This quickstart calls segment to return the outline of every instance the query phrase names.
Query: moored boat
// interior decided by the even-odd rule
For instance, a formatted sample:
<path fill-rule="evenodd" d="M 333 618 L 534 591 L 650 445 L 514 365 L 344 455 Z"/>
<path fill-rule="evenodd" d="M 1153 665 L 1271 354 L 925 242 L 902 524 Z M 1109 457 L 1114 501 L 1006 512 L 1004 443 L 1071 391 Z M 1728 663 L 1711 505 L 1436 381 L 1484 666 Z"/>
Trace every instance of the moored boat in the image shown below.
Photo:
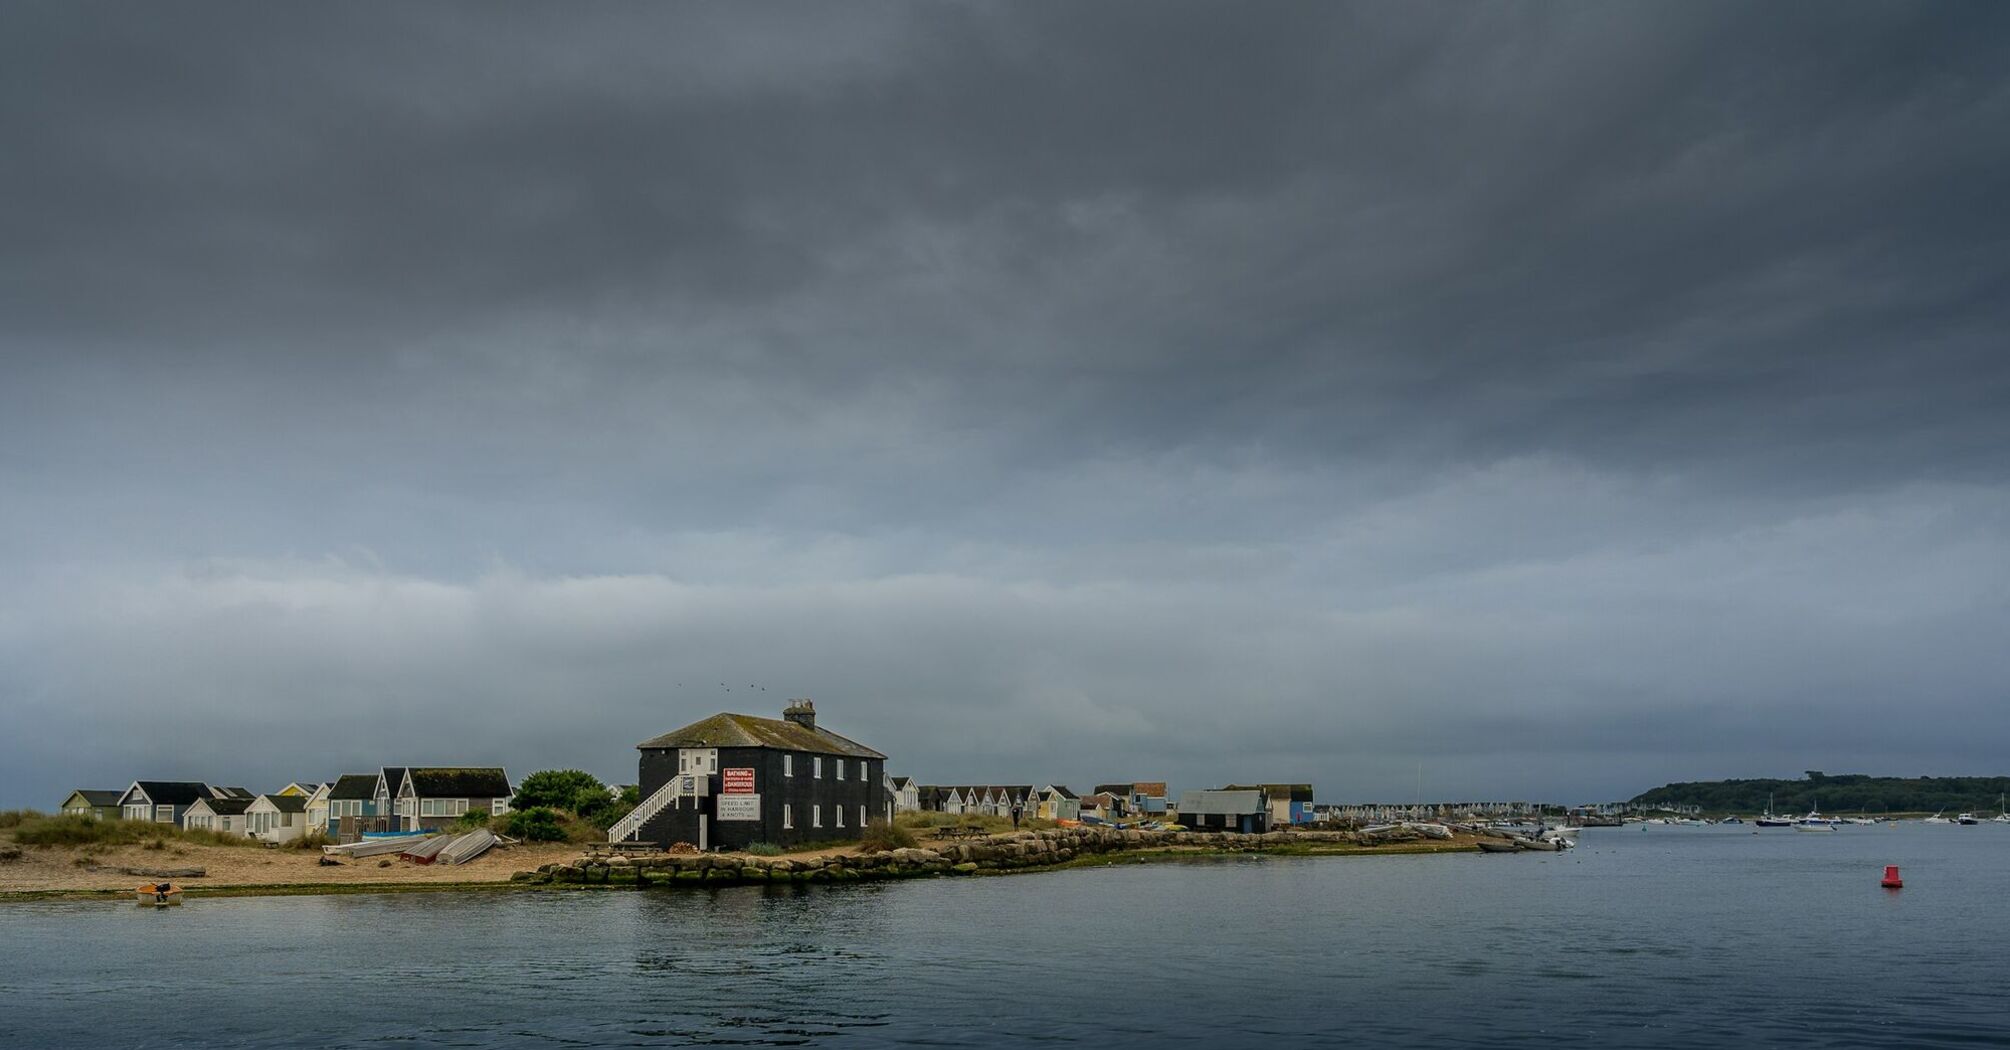
<path fill-rule="evenodd" d="M 1522 847 L 1515 842 L 1490 839 L 1480 839 L 1477 843 L 1479 850 L 1485 853 L 1512 853 L 1521 851 Z"/>
<path fill-rule="evenodd" d="M 1967 826 L 1979 825 L 1982 821 L 1972 813 L 1964 812 L 1957 815 L 1955 819 L 1957 824 Z"/>
<path fill-rule="evenodd" d="M 168 883 L 144 884 L 136 888 L 136 903 L 143 907 L 148 906 L 160 907 L 177 906 L 183 903 L 181 887 Z"/>

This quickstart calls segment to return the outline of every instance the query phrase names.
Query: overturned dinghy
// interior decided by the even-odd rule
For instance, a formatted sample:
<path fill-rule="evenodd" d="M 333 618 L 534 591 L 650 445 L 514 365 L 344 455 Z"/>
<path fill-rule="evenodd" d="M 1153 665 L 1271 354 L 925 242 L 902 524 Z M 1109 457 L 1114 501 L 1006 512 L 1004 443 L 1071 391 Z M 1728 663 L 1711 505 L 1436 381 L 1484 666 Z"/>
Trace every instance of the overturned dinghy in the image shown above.
<path fill-rule="evenodd" d="M 435 859 L 451 864 L 458 865 L 475 859 L 497 844 L 499 840 L 494 834 L 485 829 L 480 829 L 455 838 L 438 850 Z"/>
<path fill-rule="evenodd" d="M 414 835 L 398 837 L 366 839 L 357 843 L 323 846 L 323 853 L 327 855 L 357 858 L 402 852 L 425 841 L 426 835 Z"/>
<path fill-rule="evenodd" d="M 429 838 L 401 851 L 399 856 L 421 864 L 432 864 L 440 852 L 453 841 L 453 837 L 442 835 Z"/>
<path fill-rule="evenodd" d="M 1481 839 L 1476 843 L 1480 851 L 1486 853 L 1514 853 L 1522 851 L 1523 847 L 1513 841 L 1504 841 L 1492 839 Z"/>

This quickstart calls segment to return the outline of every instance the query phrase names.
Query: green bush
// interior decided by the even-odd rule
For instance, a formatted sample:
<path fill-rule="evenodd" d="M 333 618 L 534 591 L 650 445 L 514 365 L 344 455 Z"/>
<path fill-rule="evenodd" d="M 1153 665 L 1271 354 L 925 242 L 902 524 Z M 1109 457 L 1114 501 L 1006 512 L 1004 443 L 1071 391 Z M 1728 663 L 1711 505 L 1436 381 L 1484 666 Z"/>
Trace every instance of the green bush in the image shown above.
<path fill-rule="evenodd" d="M 46 819 L 44 815 L 38 811 L 30 809 L 0 810 L 0 829 L 11 829 L 32 821 Z"/>
<path fill-rule="evenodd" d="M 317 850 L 324 846 L 335 844 L 334 840 L 328 836 L 324 828 L 316 828 L 292 840 L 289 844 L 292 848 L 304 850 Z"/>
<path fill-rule="evenodd" d="M 512 808 L 523 810 L 542 808 L 562 810 L 584 816 L 604 807 L 612 800 L 606 785 L 590 774 L 576 769 L 540 771 L 525 777 L 512 800 Z"/>
<path fill-rule="evenodd" d="M 883 820 L 875 820 L 870 822 L 858 843 L 861 852 L 879 852 L 902 848 L 914 848 L 918 842 L 910 828 Z"/>
<path fill-rule="evenodd" d="M 764 842 L 759 842 L 748 845 L 742 852 L 757 856 L 779 856 L 783 854 L 783 849 L 776 844 Z"/>
<path fill-rule="evenodd" d="M 490 812 L 471 810 L 460 815 L 455 824 L 456 830 L 469 831 L 485 828 L 489 826 L 491 819 Z"/>
<path fill-rule="evenodd" d="M 546 807 L 534 807 L 528 809 L 513 811 L 504 818 L 504 834 L 524 841 L 566 841 L 569 836 L 557 813 Z"/>

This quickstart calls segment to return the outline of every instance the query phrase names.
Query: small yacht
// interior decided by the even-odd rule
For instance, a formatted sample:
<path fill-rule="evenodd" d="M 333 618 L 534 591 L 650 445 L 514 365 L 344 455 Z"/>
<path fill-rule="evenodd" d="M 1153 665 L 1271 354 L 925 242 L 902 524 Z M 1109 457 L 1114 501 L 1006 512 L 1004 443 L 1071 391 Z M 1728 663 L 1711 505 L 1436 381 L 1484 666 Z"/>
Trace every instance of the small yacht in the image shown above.
<path fill-rule="evenodd" d="M 1972 826 L 1979 825 L 1982 820 L 1972 813 L 1964 812 L 1957 815 L 1955 819 L 1957 824 L 1967 826 Z"/>
<path fill-rule="evenodd" d="M 1954 823 L 1943 816 L 1944 809 L 1931 816 L 1922 820 L 1923 824 L 1946 825 Z"/>
<path fill-rule="evenodd" d="M 1787 818 L 1776 816 L 1773 810 L 1773 796 L 1769 793 L 1768 805 L 1765 814 L 1754 821 L 1758 827 L 1785 827 L 1792 826 L 1794 822 Z"/>
<path fill-rule="evenodd" d="M 1843 822 L 1836 818 L 1827 817 L 1819 813 L 1818 802 L 1807 814 L 1795 822 L 1795 827 L 1802 830 L 1818 830 L 1833 831 Z"/>
<path fill-rule="evenodd" d="M 1992 822 L 1997 823 L 2010 824 L 2010 809 L 2006 809 L 2004 802 L 2006 797 L 2010 797 L 2010 795 L 1999 795 L 1999 814 L 1991 819 Z"/>

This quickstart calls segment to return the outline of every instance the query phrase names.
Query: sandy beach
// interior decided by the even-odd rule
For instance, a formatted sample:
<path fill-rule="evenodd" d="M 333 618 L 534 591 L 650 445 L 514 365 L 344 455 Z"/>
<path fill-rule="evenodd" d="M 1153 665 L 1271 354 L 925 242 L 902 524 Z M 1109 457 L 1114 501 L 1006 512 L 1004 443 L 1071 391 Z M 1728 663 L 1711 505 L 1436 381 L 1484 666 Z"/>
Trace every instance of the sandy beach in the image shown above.
<path fill-rule="evenodd" d="M 97 848 L 19 846 L 20 858 L 0 861 L 0 900 L 4 896 L 131 889 L 147 878 L 121 872 L 119 868 L 181 869 L 202 868 L 204 876 L 172 879 L 194 894 L 209 889 L 250 886 L 419 886 L 430 884 L 507 883 L 512 873 L 580 856 L 577 844 L 522 845 L 493 849 L 475 860 L 458 866 L 444 864 L 422 865 L 408 860 L 383 858 L 343 859 L 335 866 L 320 865 L 320 850 L 218 846 L 172 843 L 162 850 L 133 846 Z"/>

